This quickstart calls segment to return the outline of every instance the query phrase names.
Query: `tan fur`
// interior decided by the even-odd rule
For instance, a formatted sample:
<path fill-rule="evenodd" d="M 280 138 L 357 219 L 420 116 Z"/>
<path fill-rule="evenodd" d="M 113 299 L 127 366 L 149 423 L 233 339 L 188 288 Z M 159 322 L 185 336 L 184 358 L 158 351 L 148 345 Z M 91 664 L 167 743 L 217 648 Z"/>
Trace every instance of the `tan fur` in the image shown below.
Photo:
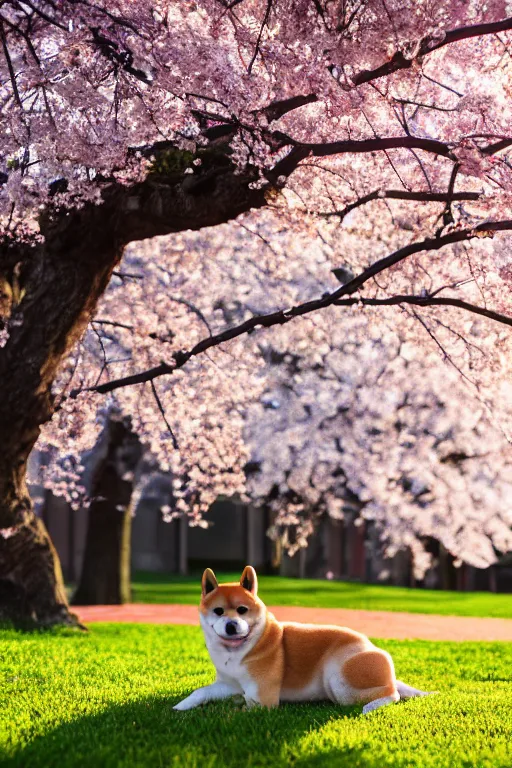
<path fill-rule="evenodd" d="M 206 595 L 202 595 L 200 606 L 200 611 L 204 614 L 213 607 L 220 606 L 231 615 L 236 614 L 236 610 L 241 604 L 251 608 L 255 602 L 251 595 L 237 583 L 227 583 L 220 586 L 215 590 Z"/>
<path fill-rule="evenodd" d="M 304 625 L 293 623 L 279 623 L 271 613 L 267 612 L 265 631 L 256 645 L 247 655 L 244 660 L 250 675 L 257 681 L 260 697 L 269 698 L 269 685 L 274 690 L 273 703 L 277 704 L 280 698 L 274 689 L 300 691 L 308 686 L 315 677 L 319 677 L 325 661 L 334 658 L 339 659 L 341 672 L 349 685 L 356 689 L 357 701 L 367 701 L 392 694 L 394 690 L 394 671 L 388 658 L 379 650 L 371 651 L 361 650 L 370 644 L 366 637 L 352 630 L 333 626 Z M 274 681 L 281 681 L 277 687 Z"/>
<path fill-rule="evenodd" d="M 393 678 L 393 671 L 389 659 L 379 651 L 366 651 L 357 654 L 348 659 L 343 666 L 343 674 L 348 683 L 357 689 L 371 688 L 381 686 L 389 686 Z"/>
<path fill-rule="evenodd" d="M 346 705 L 365 702 L 364 712 L 370 711 L 400 698 L 392 660 L 388 653 L 374 646 L 366 636 L 347 628 L 278 622 L 257 596 L 257 577 L 253 568 L 246 566 L 239 583 L 218 584 L 212 571 L 208 568 L 203 575 L 200 607 L 201 621 L 208 649 L 217 671 L 217 681 L 212 685 L 194 692 L 174 708 L 187 709 L 209 700 L 242 693 L 249 705 L 276 706 L 282 701 L 299 701 L 327 699 Z M 404 695 L 419 695 L 423 693 L 399 684 L 410 692 Z"/>
<path fill-rule="evenodd" d="M 286 623 L 283 627 L 283 646 L 285 657 L 285 665 L 283 681 L 283 688 L 301 688 L 307 681 L 305 677 L 306 673 L 312 676 L 325 659 L 330 656 L 339 655 L 340 650 L 344 653 L 348 652 L 348 647 L 363 640 L 360 634 L 344 628 L 325 626 L 310 626 L 298 624 Z"/>
<path fill-rule="evenodd" d="M 262 635 L 256 645 L 247 655 L 244 660 L 249 674 L 258 683 L 258 693 L 261 704 L 269 708 L 278 705 L 282 686 L 285 656 L 282 640 L 283 636 L 283 628 L 274 618 L 272 614 L 267 613 L 265 627 Z"/>

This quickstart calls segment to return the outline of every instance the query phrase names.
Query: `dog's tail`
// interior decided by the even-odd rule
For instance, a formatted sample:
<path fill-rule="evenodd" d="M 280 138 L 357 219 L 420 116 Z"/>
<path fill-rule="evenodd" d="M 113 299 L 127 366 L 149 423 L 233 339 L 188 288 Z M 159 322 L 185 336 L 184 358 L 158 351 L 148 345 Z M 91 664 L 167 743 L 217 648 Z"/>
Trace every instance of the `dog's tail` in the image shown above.
<path fill-rule="evenodd" d="M 399 694 L 401 699 L 406 699 L 414 697 L 432 695 L 438 692 L 427 692 L 416 689 L 406 684 L 399 680 L 397 680 L 396 683 L 397 690 Z"/>

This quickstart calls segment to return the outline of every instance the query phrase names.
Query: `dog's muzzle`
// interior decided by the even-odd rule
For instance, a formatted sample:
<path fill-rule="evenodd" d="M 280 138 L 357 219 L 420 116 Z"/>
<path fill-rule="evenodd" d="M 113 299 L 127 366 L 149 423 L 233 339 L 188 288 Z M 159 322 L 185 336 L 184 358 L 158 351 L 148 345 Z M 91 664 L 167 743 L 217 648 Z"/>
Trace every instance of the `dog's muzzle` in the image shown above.
<path fill-rule="evenodd" d="M 246 621 L 233 619 L 229 619 L 223 623 L 217 622 L 214 627 L 215 631 L 224 645 L 231 647 L 237 647 L 243 644 L 249 635 L 250 633 L 250 628 Z"/>

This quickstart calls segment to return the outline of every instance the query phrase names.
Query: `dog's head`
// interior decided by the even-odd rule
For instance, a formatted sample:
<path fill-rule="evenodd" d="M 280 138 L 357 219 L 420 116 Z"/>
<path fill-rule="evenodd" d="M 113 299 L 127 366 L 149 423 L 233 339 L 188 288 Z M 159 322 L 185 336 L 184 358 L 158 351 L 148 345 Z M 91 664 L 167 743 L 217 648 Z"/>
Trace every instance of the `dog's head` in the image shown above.
<path fill-rule="evenodd" d="M 241 576 L 239 583 L 218 584 L 215 575 L 211 569 L 206 569 L 202 578 L 202 595 L 200 605 L 201 624 L 208 640 L 227 648 L 240 648 L 247 645 L 250 640 L 254 637 L 257 630 L 263 628 L 266 610 L 264 605 L 257 595 L 258 582 L 255 570 L 250 566 L 246 566 Z"/>

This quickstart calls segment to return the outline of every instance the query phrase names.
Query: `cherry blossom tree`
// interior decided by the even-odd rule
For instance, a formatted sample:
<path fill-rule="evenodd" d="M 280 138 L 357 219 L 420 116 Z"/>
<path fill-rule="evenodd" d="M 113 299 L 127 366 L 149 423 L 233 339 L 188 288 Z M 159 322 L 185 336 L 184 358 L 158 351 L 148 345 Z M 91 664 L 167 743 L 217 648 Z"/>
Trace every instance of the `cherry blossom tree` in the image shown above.
<path fill-rule="evenodd" d="M 460 560 L 485 568 L 512 545 L 511 522 L 506 500 L 510 495 L 509 444 L 504 433 L 510 422 L 511 397 L 499 391 L 509 378 L 507 337 L 493 321 L 461 315 L 458 319 L 448 307 L 425 319 L 415 312 L 368 308 L 358 302 L 340 317 L 335 309 L 278 328 L 267 340 L 253 333 L 242 347 L 220 348 L 212 359 L 200 359 L 186 371 L 186 387 L 177 398 L 175 377 L 161 378 L 156 386 L 118 388 L 110 394 L 110 404 L 130 414 L 160 467 L 173 473 L 175 504 L 162 510 L 166 520 L 185 513 L 196 526 L 218 493 L 247 495 L 254 502 L 268 504 L 276 516 L 272 530 L 292 551 L 305 545 L 317 519 L 326 514 L 339 519 L 349 508 L 378 523 L 387 555 L 404 548 L 411 550 L 418 577 L 431 562 L 421 542 L 434 537 Z M 74 378 L 66 372 L 63 383 L 83 389 L 94 384 L 107 368 L 111 373 L 150 366 L 170 349 L 178 351 L 191 335 L 220 331 L 249 316 L 264 314 L 286 299 L 290 302 L 333 288 L 332 249 L 319 239 L 301 239 L 271 214 L 256 216 L 223 228 L 160 239 L 128 251 L 119 274 L 106 293 L 77 354 L 68 362 Z M 112 484 L 108 499 L 114 515 L 94 514 L 93 549 L 85 563 L 86 573 L 100 573 L 99 556 L 116 564 L 123 551 L 117 530 L 128 531 L 134 504 L 130 497 L 116 498 Z M 46 483 L 59 492 L 67 492 L 73 504 L 80 498 L 75 482 L 76 454 L 64 459 L 73 472 L 61 474 L 62 452 L 55 449 L 65 442 L 75 402 L 70 400 L 71 410 L 55 419 L 43 430 L 43 441 L 54 447 L 55 462 L 46 468 Z M 74 424 L 75 449 L 87 447 L 104 419 L 104 400 L 92 396 Z M 116 568 L 110 591 L 106 575 L 87 591 L 88 601 L 120 600 Z M 133 318 L 143 314 L 148 295 L 159 297 L 154 314 L 145 312 L 145 322 L 133 324 Z M 290 255 L 296 247 L 302 255 L 290 271 Z M 207 377 L 209 384 L 199 409 L 198 398 Z M 104 535 L 110 520 L 114 521 L 112 537 Z M 485 370 L 492 366 L 491 380 L 485 387 Z M 185 257 L 189 268 L 186 279 L 180 265 Z M 497 364 L 495 352 L 501 345 L 503 361 Z M 287 280 L 268 279 L 282 270 Z M 348 235 L 356 249 L 359 236 Z M 121 470 L 117 483 L 124 488 Z"/>
<path fill-rule="evenodd" d="M 0 8 L 1 251 L 0 448 L 0 579 L 3 615 L 20 614 L 44 622 L 70 619 L 57 560 L 41 521 L 35 517 L 25 482 L 26 461 L 43 425 L 57 412 L 49 431 L 66 422 L 68 451 L 91 411 L 95 392 L 138 401 L 132 417 L 146 428 L 169 418 L 158 389 L 166 379 L 173 390 L 173 407 L 187 436 L 179 452 L 169 447 L 169 465 L 186 463 L 203 440 L 201 421 L 223 435 L 217 459 L 219 486 L 236 486 L 238 474 L 227 467 L 243 463 L 241 452 L 224 448 L 238 442 L 240 414 L 228 429 L 207 411 L 216 398 L 214 377 L 223 378 L 221 356 L 240 356 L 264 327 L 291 326 L 290 321 L 330 307 L 337 317 L 351 306 L 395 306 L 415 313 L 430 343 L 442 343 L 424 313 L 442 323 L 447 310 L 510 327 L 510 271 L 509 240 L 512 181 L 508 149 L 512 141 L 507 105 L 510 97 L 510 10 L 505 2 L 344 2 L 281 0 L 200 0 L 196 2 L 52 0 L 7 1 Z M 99 381 L 82 372 L 79 384 L 66 385 L 82 353 L 75 348 L 111 279 L 132 280 L 117 269 L 127 244 L 163 235 L 214 227 L 229 235 L 226 223 L 236 221 L 268 241 L 272 256 L 262 268 L 262 293 L 272 280 L 283 301 L 238 319 L 216 283 L 206 286 L 213 307 L 218 293 L 223 322 L 202 336 L 189 308 L 175 301 L 170 319 L 162 317 L 164 288 L 140 298 L 154 326 L 138 317 L 95 317 L 138 327 L 140 343 L 121 372 L 107 357 Z M 343 284 L 297 294 L 294 278 L 304 267 L 304 243 L 320 239 L 331 252 L 332 266 L 342 269 Z M 172 281 L 193 279 L 195 254 L 183 252 L 181 260 L 155 253 L 147 259 L 152 269 L 170 270 Z M 483 408 L 503 378 L 493 370 L 506 362 L 498 361 L 476 371 Z M 230 387 L 236 403 L 244 396 L 245 364 L 252 392 L 253 364 L 241 361 L 240 381 Z M 199 488 L 211 465 L 194 462 L 191 487 Z M 191 336 L 164 340 L 186 314 Z M 293 237 L 293 247 L 282 253 L 276 217 Z M 203 502 L 183 494 L 180 503 L 199 515 Z M 236 252 L 241 293 L 248 261 Z M 205 378 L 196 357 L 213 357 Z M 159 429 L 147 440 L 159 449 Z M 188 383 L 197 363 L 197 387 Z"/>
<path fill-rule="evenodd" d="M 457 560 L 483 569 L 497 561 L 497 554 L 512 549 L 512 519 L 509 502 L 512 492 L 511 447 L 485 404 L 452 367 L 440 358 L 435 349 L 419 348 L 408 329 L 411 318 L 402 318 L 398 326 L 359 312 L 333 325 L 318 321 L 313 331 L 320 343 L 313 353 L 307 345 L 282 339 L 278 347 L 271 338 L 266 357 L 275 361 L 266 375 L 264 395 L 248 409 L 246 439 L 251 449 L 247 490 L 254 502 L 267 505 L 273 513 L 272 533 L 292 554 L 305 545 L 322 517 L 374 522 L 381 542 L 375 553 L 390 557 L 402 549 L 411 552 L 415 576 L 422 580 L 433 559 L 426 546 L 434 538 Z M 464 343 L 477 346 L 477 328 L 473 328 Z M 449 332 L 459 334 L 453 325 Z"/>

